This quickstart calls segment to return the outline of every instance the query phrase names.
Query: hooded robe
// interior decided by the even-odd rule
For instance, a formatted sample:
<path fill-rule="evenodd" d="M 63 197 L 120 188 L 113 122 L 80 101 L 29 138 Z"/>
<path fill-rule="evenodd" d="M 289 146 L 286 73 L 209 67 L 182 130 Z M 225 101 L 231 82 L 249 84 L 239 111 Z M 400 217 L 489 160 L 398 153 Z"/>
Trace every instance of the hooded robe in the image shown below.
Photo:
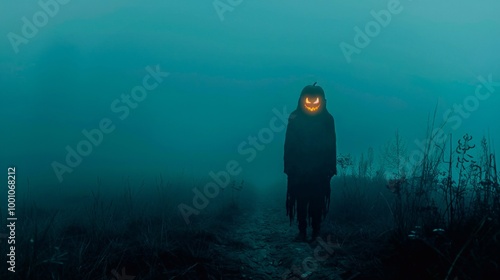
<path fill-rule="evenodd" d="M 309 86 L 304 88 L 299 99 L 297 109 L 290 114 L 287 127 L 284 149 L 284 171 L 288 176 L 288 181 L 286 203 L 287 214 L 290 218 L 290 224 L 292 223 L 296 210 L 297 198 L 306 198 L 310 201 L 321 201 L 322 217 L 324 218 L 329 209 L 330 197 L 330 180 L 332 176 L 337 174 L 336 161 L 336 137 L 334 119 L 327 109 L 323 90 L 318 86 Z M 312 94 L 322 96 L 323 107 L 317 114 L 312 115 L 305 112 L 302 103 L 303 97 L 307 94 Z"/>

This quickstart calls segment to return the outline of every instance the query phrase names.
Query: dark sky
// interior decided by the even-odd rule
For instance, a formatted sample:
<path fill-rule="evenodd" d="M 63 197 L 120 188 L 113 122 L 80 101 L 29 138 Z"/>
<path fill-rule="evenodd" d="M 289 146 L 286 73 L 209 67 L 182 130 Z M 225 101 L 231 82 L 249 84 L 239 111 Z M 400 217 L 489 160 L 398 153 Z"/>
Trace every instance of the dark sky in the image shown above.
<path fill-rule="evenodd" d="M 284 178 L 282 165 L 284 130 L 270 130 L 270 121 L 283 126 L 274 111 L 290 113 L 296 105 L 302 87 L 317 81 L 325 90 L 329 109 L 336 120 L 339 152 L 358 156 L 372 146 L 377 152 L 398 130 L 407 142 L 409 152 L 418 149 L 415 140 L 425 140 L 427 119 L 437 105 L 437 123 L 442 124 L 449 118 L 443 130 L 457 137 L 469 132 L 478 140 L 488 132 L 493 140 L 500 141 L 498 125 L 500 94 L 500 1 L 283 1 L 279 0 L 253 1 L 121 0 L 95 1 L 69 0 L 65 5 L 52 1 L 41 2 L 58 3 L 45 9 L 34 1 L 1 1 L 0 79 L 1 113 L 0 154 L 3 168 L 15 164 L 21 177 L 29 177 L 31 184 L 40 190 L 58 190 L 75 185 L 94 184 L 98 175 L 111 185 L 128 176 L 135 182 L 142 180 L 152 181 L 159 174 L 183 174 L 201 180 L 209 180 L 209 172 L 223 170 L 230 160 L 238 161 L 243 171 L 240 177 L 265 187 Z M 86 139 L 81 130 L 95 130 L 103 119 L 111 121 L 114 128 L 86 157 L 59 180 L 53 167 L 54 162 L 66 165 L 67 145 L 75 150 L 79 142 Z M 121 95 L 130 95 L 135 87 L 143 85 L 143 79 L 157 66 L 168 75 L 134 107 L 122 121 L 111 105 L 124 106 Z M 258 136 L 269 137 L 259 150 L 249 144 L 249 137 Z M 43 21 L 46 9 L 53 11 L 34 32 L 24 25 Z M 249 149 L 255 149 L 255 158 L 251 157 Z"/>

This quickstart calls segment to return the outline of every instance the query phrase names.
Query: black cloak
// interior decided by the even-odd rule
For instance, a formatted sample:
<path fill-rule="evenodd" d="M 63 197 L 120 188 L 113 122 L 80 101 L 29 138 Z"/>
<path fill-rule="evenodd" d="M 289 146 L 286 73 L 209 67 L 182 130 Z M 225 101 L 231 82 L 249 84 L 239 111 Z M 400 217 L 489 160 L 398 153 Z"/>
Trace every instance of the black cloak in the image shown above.
<path fill-rule="evenodd" d="M 312 85 L 304 88 L 300 96 L 297 108 L 289 116 L 284 147 L 284 171 L 288 176 L 288 182 L 286 204 L 287 214 L 290 218 L 290 224 L 294 217 L 297 199 L 300 197 L 306 197 L 323 203 L 322 208 L 322 216 L 324 217 L 329 209 L 330 197 L 330 180 L 332 176 L 337 174 L 336 159 L 336 136 L 334 118 L 328 111 L 326 107 L 326 101 L 322 88 L 318 86 Z M 308 94 L 317 96 L 321 96 L 323 104 L 322 109 L 316 114 L 311 115 L 305 112 L 302 106 L 303 97 Z"/>

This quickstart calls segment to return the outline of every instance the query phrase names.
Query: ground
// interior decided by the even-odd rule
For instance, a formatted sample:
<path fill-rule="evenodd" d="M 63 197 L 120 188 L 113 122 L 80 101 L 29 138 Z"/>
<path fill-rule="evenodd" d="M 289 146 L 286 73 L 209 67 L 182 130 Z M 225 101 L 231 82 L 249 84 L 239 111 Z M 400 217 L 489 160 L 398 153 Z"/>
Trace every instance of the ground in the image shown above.
<path fill-rule="evenodd" d="M 298 231 L 296 221 L 291 225 L 285 211 L 284 193 L 241 197 L 220 195 L 220 200 L 212 203 L 198 215 L 193 215 L 187 226 L 175 203 L 166 203 L 162 196 L 149 194 L 143 200 L 135 196 L 112 196 L 106 199 L 93 192 L 91 197 L 81 197 L 81 205 L 69 199 L 61 201 L 62 205 L 39 206 L 34 203 L 20 209 L 16 239 L 16 274 L 11 274 L 4 270 L 0 271 L 0 279 L 21 279 L 40 280 L 55 279 L 101 280 L 248 279 L 277 279 L 288 280 L 311 279 L 365 280 L 428 279 L 465 280 L 472 279 L 500 279 L 498 249 L 500 232 L 492 219 L 484 219 L 480 226 L 472 225 L 470 229 L 464 228 L 457 234 L 439 239 L 432 237 L 406 238 L 407 234 L 397 234 L 389 205 L 388 194 L 380 195 L 373 194 L 365 195 L 355 191 L 345 192 L 338 186 L 332 194 L 330 210 L 322 225 L 321 237 L 311 242 L 294 242 Z M 383 189 L 364 188 L 376 192 Z"/>
<path fill-rule="evenodd" d="M 222 279 L 336 279 L 343 280 L 366 279 L 376 279 L 376 277 L 368 278 L 355 269 L 374 261 L 367 258 L 367 254 L 358 248 L 350 248 L 359 246 L 354 244 L 369 236 L 364 234 L 362 228 L 354 229 L 354 225 L 345 225 L 351 232 L 332 223 L 331 217 L 324 222 L 322 234 L 317 240 L 311 242 L 309 233 L 308 242 L 299 242 L 293 241 L 297 233 L 297 227 L 295 222 L 290 226 L 289 220 L 286 216 L 284 205 L 278 205 L 274 203 L 258 202 L 253 211 L 242 211 L 236 222 L 234 218 L 224 233 L 218 234 L 210 248 L 213 252 L 212 256 L 224 260 L 217 267 Z M 196 271 L 196 266 L 203 266 L 208 264 L 199 263 L 188 268 Z M 197 277 L 205 277 L 199 273 Z M 356 260 L 356 256 L 362 259 Z M 207 279 L 211 278 L 206 274 Z M 213 263 L 208 265 L 213 267 Z"/>

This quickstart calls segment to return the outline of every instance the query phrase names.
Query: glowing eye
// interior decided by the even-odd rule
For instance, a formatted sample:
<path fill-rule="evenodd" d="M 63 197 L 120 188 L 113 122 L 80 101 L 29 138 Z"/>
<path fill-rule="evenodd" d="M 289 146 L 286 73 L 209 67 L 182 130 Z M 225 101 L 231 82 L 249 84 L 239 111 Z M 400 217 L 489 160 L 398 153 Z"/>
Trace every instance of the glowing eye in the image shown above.
<path fill-rule="evenodd" d="M 314 102 L 314 104 L 318 104 L 319 102 L 319 98 L 317 98 Z"/>
<path fill-rule="evenodd" d="M 306 98 L 306 103 L 309 104 L 311 103 L 308 98 L 307 96 Z"/>

